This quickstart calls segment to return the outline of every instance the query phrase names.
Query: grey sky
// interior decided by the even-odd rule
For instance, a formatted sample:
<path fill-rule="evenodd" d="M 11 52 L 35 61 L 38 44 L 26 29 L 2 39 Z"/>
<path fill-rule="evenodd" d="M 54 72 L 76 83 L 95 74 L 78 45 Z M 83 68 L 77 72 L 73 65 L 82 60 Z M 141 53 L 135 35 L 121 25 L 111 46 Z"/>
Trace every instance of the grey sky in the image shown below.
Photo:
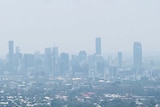
<path fill-rule="evenodd" d="M 1 40 L 0 45 L 0 54 L 4 54 L 8 52 L 8 40 L 14 40 L 16 45 L 20 46 L 22 52 L 34 52 L 35 50 L 39 50 L 42 52 L 45 47 L 55 46 L 59 47 L 60 51 L 64 51 L 72 53 L 78 53 L 79 50 L 86 50 L 90 53 L 94 53 L 95 47 L 95 37 L 99 36 L 102 37 L 102 52 L 105 53 L 119 51 L 132 52 L 133 41 L 139 40 L 142 44 L 144 53 L 150 52 L 160 52 L 160 13 L 160 0 L 0 0 L 0 36 Z"/>

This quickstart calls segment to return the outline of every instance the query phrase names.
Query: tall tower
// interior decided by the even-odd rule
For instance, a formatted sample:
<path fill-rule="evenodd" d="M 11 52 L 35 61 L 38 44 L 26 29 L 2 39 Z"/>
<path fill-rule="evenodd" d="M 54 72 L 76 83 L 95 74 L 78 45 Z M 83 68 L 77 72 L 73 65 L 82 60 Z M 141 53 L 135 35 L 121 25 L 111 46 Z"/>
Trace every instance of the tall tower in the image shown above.
<path fill-rule="evenodd" d="M 58 58 L 58 53 L 59 55 L 58 51 L 58 47 L 52 47 L 52 53 L 53 57 Z"/>
<path fill-rule="evenodd" d="M 16 47 L 15 53 L 14 56 L 14 69 L 18 72 L 19 72 L 22 64 L 22 55 L 20 51 L 20 47 Z"/>
<path fill-rule="evenodd" d="M 140 69 L 142 66 L 142 46 L 140 42 L 134 42 L 133 52 L 134 56 L 134 68 L 136 69 Z"/>
<path fill-rule="evenodd" d="M 16 47 L 16 52 L 14 53 L 19 54 L 20 54 L 20 47 Z"/>
<path fill-rule="evenodd" d="M 64 76 L 69 69 L 69 54 L 67 53 L 61 53 L 60 58 L 60 70 L 59 74 L 62 76 Z"/>
<path fill-rule="evenodd" d="M 101 39 L 102 38 L 98 37 L 96 39 L 96 55 L 101 55 Z"/>
<path fill-rule="evenodd" d="M 121 68 L 122 66 L 122 52 L 118 52 L 118 67 Z"/>
<path fill-rule="evenodd" d="M 51 48 L 45 48 L 45 66 L 47 72 L 48 70 L 49 74 L 52 70 L 52 53 Z"/>
<path fill-rule="evenodd" d="M 9 53 L 8 58 L 9 56 L 9 60 L 8 64 L 9 64 L 8 68 L 9 72 L 12 72 L 14 67 L 14 42 L 13 41 L 9 41 L 8 44 L 9 48 L 8 46 L 9 50 Z"/>
<path fill-rule="evenodd" d="M 78 58 L 79 56 L 79 60 L 80 62 L 86 60 L 87 60 L 87 55 L 86 51 L 80 51 L 79 54 Z"/>
<path fill-rule="evenodd" d="M 52 47 L 52 74 L 54 75 L 58 75 L 58 69 L 59 71 L 58 65 L 59 61 L 58 63 L 59 59 L 57 58 L 59 58 L 58 47 Z"/>

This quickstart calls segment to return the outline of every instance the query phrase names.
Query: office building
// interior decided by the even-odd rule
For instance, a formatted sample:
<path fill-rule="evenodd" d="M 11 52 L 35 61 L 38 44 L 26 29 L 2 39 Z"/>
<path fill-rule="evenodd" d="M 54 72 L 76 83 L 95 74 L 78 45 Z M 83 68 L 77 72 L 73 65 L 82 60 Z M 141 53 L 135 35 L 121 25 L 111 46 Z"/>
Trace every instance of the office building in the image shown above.
<path fill-rule="evenodd" d="M 136 69 L 140 69 L 142 66 L 142 47 L 140 42 L 134 42 L 133 52 L 134 56 L 134 68 Z"/>
<path fill-rule="evenodd" d="M 101 39 L 102 38 L 98 37 L 96 39 L 96 55 L 101 55 Z"/>
<path fill-rule="evenodd" d="M 61 76 L 64 76 L 69 69 L 69 54 L 65 53 L 61 53 L 60 58 L 60 72 L 59 72 Z"/>
<path fill-rule="evenodd" d="M 86 51 L 80 51 L 79 54 L 79 62 L 87 60 L 87 55 Z"/>
<path fill-rule="evenodd" d="M 58 57 L 58 47 L 53 47 L 52 49 L 52 53 L 53 57 L 57 59 Z"/>
<path fill-rule="evenodd" d="M 58 66 L 59 60 L 58 47 L 53 47 L 52 50 L 52 72 L 54 75 L 58 75 L 58 74 L 59 64 Z"/>
<path fill-rule="evenodd" d="M 8 60 L 9 58 L 8 63 L 8 68 L 9 72 L 13 72 L 14 68 L 14 42 L 13 41 L 9 41 L 8 44 L 9 48 L 8 46 L 9 49 Z"/>
<path fill-rule="evenodd" d="M 35 60 L 35 56 L 32 54 L 24 54 L 23 57 L 23 66 L 26 68 L 24 69 L 34 68 Z"/>
<path fill-rule="evenodd" d="M 52 55 L 51 48 L 45 48 L 45 60 L 44 64 L 45 66 L 46 72 L 50 72 L 51 74 L 52 68 Z"/>
<path fill-rule="evenodd" d="M 96 69 L 97 73 L 103 73 L 104 71 L 105 65 L 103 56 L 97 56 L 95 57 L 96 65 Z"/>
<path fill-rule="evenodd" d="M 20 68 L 22 64 L 22 52 L 21 54 L 20 49 L 21 48 L 17 47 L 16 48 L 14 56 L 14 62 L 15 70 L 18 71 L 19 71 Z"/>
<path fill-rule="evenodd" d="M 118 67 L 121 68 L 122 66 L 122 52 L 118 52 Z"/>

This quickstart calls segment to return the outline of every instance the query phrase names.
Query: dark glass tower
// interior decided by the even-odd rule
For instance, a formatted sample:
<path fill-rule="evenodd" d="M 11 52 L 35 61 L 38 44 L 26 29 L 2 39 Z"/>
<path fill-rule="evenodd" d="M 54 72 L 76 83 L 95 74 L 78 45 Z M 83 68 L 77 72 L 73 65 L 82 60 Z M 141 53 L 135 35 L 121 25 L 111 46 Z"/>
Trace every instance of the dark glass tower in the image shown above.
<path fill-rule="evenodd" d="M 98 37 L 96 39 L 96 55 L 101 55 L 101 39 L 102 38 Z"/>
<path fill-rule="evenodd" d="M 133 46 L 134 56 L 134 68 L 136 69 L 140 69 L 142 66 L 142 47 L 140 42 L 134 42 L 134 48 Z"/>

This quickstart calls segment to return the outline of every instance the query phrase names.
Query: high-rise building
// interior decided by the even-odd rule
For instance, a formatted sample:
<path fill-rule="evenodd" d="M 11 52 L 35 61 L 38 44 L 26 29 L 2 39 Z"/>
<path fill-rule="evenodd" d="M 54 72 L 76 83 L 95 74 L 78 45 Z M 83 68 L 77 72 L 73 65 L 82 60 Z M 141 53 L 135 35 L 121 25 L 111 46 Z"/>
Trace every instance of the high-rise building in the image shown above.
<path fill-rule="evenodd" d="M 16 47 L 16 54 L 19 54 L 20 52 L 20 47 Z"/>
<path fill-rule="evenodd" d="M 98 37 L 96 39 L 96 55 L 101 55 L 101 39 L 102 38 Z"/>
<path fill-rule="evenodd" d="M 44 63 L 46 71 L 51 73 L 52 69 L 52 55 L 51 48 L 45 48 L 45 62 Z"/>
<path fill-rule="evenodd" d="M 53 57 L 58 58 L 58 47 L 53 47 L 52 50 Z"/>
<path fill-rule="evenodd" d="M 45 55 L 47 56 L 51 56 L 51 48 L 45 48 Z"/>
<path fill-rule="evenodd" d="M 22 53 L 20 52 L 20 48 L 18 47 L 17 46 L 15 51 L 14 58 L 14 63 L 15 69 L 18 73 L 22 64 Z"/>
<path fill-rule="evenodd" d="M 142 47 L 140 42 L 134 42 L 133 52 L 134 50 L 133 55 L 134 53 L 134 68 L 136 69 L 140 69 L 142 66 Z"/>
<path fill-rule="evenodd" d="M 118 67 L 121 68 L 122 66 L 122 52 L 118 52 Z"/>
<path fill-rule="evenodd" d="M 52 47 L 52 71 L 53 75 L 58 75 L 58 74 L 59 64 L 58 66 L 59 60 L 58 47 Z"/>
<path fill-rule="evenodd" d="M 64 76 L 65 74 L 69 69 L 69 54 L 65 53 L 61 53 L 60 58 L 60 73 L 59 71 L 60 75 Z"/>
<path fill-rule="evenodd" d="M 88 77 L 89 69 L 89 64 L 87 60 L 87 55 L 86 51 L 80 51 L 79 54 L 78 58 L 79 56 L 79 65 L 78 63 L 79 67 L 79 70 L 82 75 L 83 73 L 83 75 Z"/>
<path fill-rule="evenodd" d="M 8 46 L 9 50 L 9 55 L 8 56 L 9 60 L 8 65 L 9 63 L 8 68 L 9 72 L 12 72 L 14 69 L 14 42 L 12 41 L 7 42 L 10 44 L 8 44 L 9 48 Z"/>
<path fill-rule="evenodd" d="M 86 51 L 80 51 L 79 54 L 79 60 L 80 62 L 86 60 L 87 60 L 87 55 Z"/>
<path fill-rule="evenodd" d="M 25 65 L 22 65 L 26 68 L 24 69 L 33 68 L 34 67 L 35 61 L 35 56 L 32 54 L 24 54 L 23 57 L 23 64 Z"/>
<path fill-rule="evenodd" d="M 103 56 L 97 56 L 95 57 L 96 65 L 96 69 L 97 73 L 103 73 L 104 71 L 105 65 Z"/>

